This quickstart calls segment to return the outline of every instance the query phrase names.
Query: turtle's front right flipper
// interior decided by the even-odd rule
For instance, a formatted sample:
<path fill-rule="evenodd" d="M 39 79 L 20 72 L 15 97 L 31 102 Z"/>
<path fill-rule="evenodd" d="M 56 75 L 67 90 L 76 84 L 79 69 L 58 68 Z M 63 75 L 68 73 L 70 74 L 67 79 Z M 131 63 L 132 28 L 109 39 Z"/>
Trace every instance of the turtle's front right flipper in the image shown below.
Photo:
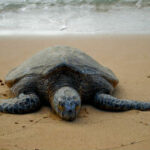
<path fill-rule="evenodd" d="M 7 99 L 6 100 L 0 99 L 0 112 L 12 113 L 16 114 L 20 114 L 27 113 L 35 111 L 40 108 L 41 105 L 40 100 L 36 94 L 20 94 L 18 97 Z"/>

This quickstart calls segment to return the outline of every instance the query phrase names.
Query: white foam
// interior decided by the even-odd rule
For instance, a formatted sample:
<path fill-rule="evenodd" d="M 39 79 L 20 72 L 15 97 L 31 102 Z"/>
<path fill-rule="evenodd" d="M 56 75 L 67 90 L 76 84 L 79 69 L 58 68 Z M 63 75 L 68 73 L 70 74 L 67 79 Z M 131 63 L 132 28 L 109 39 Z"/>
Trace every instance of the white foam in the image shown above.
<path fill-rule="evenodd" d="M 135 7 L 129 7 L 121 6 L 109 8 L 109 10 L 103 10 L 100 8 L 97 9 L 91 5 L 83 5 L 79 6 L 67 6 L 51 7 L 51 9 L 34 9 L 34 7 L 25 7 L 15 12 L 6 12 L 0 14 L 0 35 L 25 34 L 23 35 L 30 34 L 38 35 L 43 34 L 47 35 L 50 34 L 83 33 L 124 33 L 122 34 L 130 33 L 139 33 L 150 34 L 150 7 L 145 7 L 139 9 Z"/>

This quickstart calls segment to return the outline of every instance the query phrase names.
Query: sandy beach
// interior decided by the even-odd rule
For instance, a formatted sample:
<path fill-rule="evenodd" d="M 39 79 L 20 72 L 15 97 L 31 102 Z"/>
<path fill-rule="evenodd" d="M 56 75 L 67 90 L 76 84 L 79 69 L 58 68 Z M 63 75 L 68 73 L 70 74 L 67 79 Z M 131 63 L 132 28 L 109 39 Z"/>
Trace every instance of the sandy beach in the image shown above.
<path fill-rule="evenodd" d="M 150 111 L 146 111 L 144 112 L 135 110 L 124 112 L 108 112 L 99 110 L 91 106 L 83 105 L 80 113 L 78 117 L 75 121 L 71 122 L 62 121 L 51 111 L 49 107 L 43 107 L 38 112 L 22 115 L 16 115 L 0 113 L 0 150 L 130 150 L 150 150 Z M 50 46 L 57 45 L 66 45 L 78 48 L 87 53 L 100 63 L 112 69 L 118 77 L 120 81 L 119 84 L 113 94 L 115 96 L 122 99 L 130 99 L 150 102 L 150 35 L 94 35 L 71 35 L 35 36 L 0 36 L 0 78 L 3 82 L 3 83 L 0 83 L 0 99 L 11 97 L 11 94 L 8 87 L 4 83 L 4 77 L 9 71 L 37 52 Z"/>

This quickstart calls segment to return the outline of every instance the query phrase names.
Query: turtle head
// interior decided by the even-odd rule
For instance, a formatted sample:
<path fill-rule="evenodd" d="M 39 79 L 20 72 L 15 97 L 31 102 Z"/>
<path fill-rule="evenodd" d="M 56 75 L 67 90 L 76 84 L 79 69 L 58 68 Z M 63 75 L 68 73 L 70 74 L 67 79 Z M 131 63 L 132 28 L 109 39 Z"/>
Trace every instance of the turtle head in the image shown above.
<path fill-rule="evenodd" d="M 59 89 L 55 92 L 53 102 L 53 106 L 55 111 L 62 119 L 70 121 L 74 120 L 79 112 L 81 107 L 81 100 L 79 95 L 77 91 L 74 89 L 70 87 L 63 87 Z"/>

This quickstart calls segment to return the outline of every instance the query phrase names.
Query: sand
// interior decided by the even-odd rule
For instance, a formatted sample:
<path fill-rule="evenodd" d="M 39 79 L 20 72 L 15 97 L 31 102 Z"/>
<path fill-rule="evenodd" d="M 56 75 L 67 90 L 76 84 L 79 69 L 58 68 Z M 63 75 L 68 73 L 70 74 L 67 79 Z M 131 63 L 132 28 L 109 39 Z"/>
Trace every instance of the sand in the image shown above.
<path fill-rule="evenodd" d="M 142 150 L 150 150 L 150 111 L 143 112 L 135 110 L 117 113 L 102 111 L 91 106 L 83 105 L 81 112 L 76 120 L 72 122 L 67 122 L 60 119 L 51 111 L 49 107 L 42 107 L 42 109 L 34 113 L 23 115 L 16 115 L 0 113 L 0 150 L 115 150 Z M 120 80 L 120 82 L 113 95 L 119 98 L 126 99 L 134 99 L 142 101 L 150 101 L 150 35 L 108 35 L 70 36 L 15 36 L 0 36 L 0 78 L 4 83 L 4 78 L 8 71 L 23 62 L 23 61 L 42 49 L 54 45 L 67 45 L 79 48 L 97 60 L 97 61 L 113 70 Z M 9 89 L 6 85 L 0 85 L 0 98 L 7 98 L 11 96 Z"/>

